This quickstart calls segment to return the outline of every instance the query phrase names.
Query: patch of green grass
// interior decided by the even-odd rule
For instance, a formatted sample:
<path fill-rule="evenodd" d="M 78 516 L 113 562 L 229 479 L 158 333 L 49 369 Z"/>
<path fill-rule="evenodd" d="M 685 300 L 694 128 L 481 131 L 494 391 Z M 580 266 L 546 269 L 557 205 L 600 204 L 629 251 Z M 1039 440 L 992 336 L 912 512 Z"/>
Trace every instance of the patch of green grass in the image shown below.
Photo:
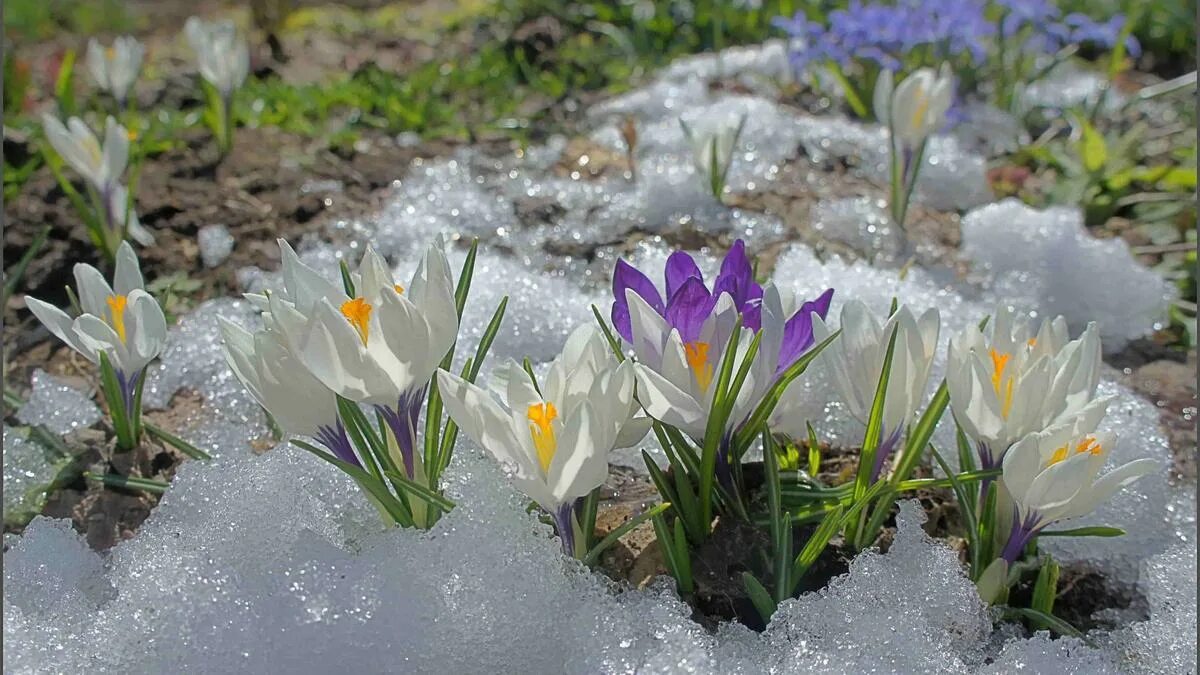
<path fill-rule="evenodd" d="M 136 21 L 123 0 L 4 0 L 4 25 L 6 38 L 18 42 L 44 40 L 65 34 L 88 36 L 101 33 L 127 32 L 136 27 Z"/>
<path fill-rule="evenodd" d="M 472 138 L 485 132 L 501 132 L 524 138 L 532 128 L 553 132 L 554 104 L 591 92 L 624 90 L 649 71 L 681 55 L 761 40 L 768 36 L 770 18 L 790 9 L 789 2 L 767 2 L 758 10 L 743 10 L 730 0 L 700 0 L 689 15 L 681 14 L 678 2 L 647 2 L 640 8 L 607 1 L 506 0 L 490 5 L 480 5 L 437 20 L 445 34 L 430 38 L 447 54 L 391 73 L 370 62 L 349 75 L 318 84 L 293 86 L 277 78 L 248 82 L 235 113 L 240 123 L 251 126 L 272 126 L 305 136 L 330 138 L 333 143 L 352 142 L 358 129 L 379 129 L 390 133 L 415 132 L 426 138 Z M 284 23 L 288 30 L 306 30 L 332 17 L 335 33 L 367 36 L 385 26 L 395 30 L 419 20 L 384 9 L 367 12 L 322 9 L 297 11 Z"/>

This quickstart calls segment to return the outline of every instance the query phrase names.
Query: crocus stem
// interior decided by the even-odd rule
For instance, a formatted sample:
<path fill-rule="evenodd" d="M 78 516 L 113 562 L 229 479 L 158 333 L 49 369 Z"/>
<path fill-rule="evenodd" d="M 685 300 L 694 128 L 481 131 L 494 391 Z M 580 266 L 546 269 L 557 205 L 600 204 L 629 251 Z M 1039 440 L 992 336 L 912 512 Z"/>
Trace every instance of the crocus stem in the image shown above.
<path fill-rule="evenodd" d="M 226 95 L 220 94 L 219 123 L 221 127 L 218 137 L 218 144 L 220 156 L 223 157 L 231 150 L 233 129 L 232 118 L 232 94 Z"/>
<path fill-rule="evenodd" d="M 898 227 L 903 228 L 903 222 L 900 216 L 900 200 L 902 173 L 900 151 L 896 142 L 889 128 L 889 178 L 890 196 L 889 203 L 892 219 Z"/>

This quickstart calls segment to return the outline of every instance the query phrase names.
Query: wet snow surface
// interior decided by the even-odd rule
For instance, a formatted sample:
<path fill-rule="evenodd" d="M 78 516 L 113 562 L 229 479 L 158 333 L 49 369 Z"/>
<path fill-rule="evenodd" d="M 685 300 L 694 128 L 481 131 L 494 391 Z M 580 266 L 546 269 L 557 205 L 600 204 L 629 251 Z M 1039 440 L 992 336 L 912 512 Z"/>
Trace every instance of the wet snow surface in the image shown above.
<path fill-rule="evenodd" d="M 1166 484 L 1170 452 L 1154 406 L 1106 377 L 1101 390 L 1116 397 L 1106 422 L 1121 437 L 1113 462 L 1149 455 L 1163 461 L 1164 471 L 1140 480 L 1087 521 L 1128 528 L 1130 535 L 1116 540 L 1060 539 L 1044 542 L 1062 561 L 1087 560 L 1146 597 L 1151 618 L 1089 635 L 1094 647 L 1072 639 L 1020 638 L 989 615 L 950 549 L 925 537 L 916 503 L 904 505 L 897 541 L 887 553 L 865 552 L 825 590 L 783 603 L 765 634 L 728 624 L 712 635 L 693 622 L 665 579 L 643 591 L 618 587 L 561 556 L 548 527 L 537 522 L 492 462 L 463 438 L 446 480 L 458 507 L 429 533 L 386 529 L 349 479 L 301 451 L 284 446 L 257 457 L 247 443 L 268 436 L 263 418 L 222 361 L 215 316 L 252 326 L 259 320 L 244 300 L 220 299 L 205 303 L 173 328 L 170 347 L 147 381 L 147 404 L 162 407 L 181 386 L 200 391 L 206 403 L 180 434 L 218 456 L 213 463 L 188 462 L 136 537 L 100 557 L 62 522 L 38 518 L 4 556 L 4 672 L 275 672 L 778 673 L 908 672 L 1178 673 L 1195 671 L 1195 492 Z M 489 361 L 528 356 L 537 364 L 554 357 L 571 328 L 591 319 L 591 303 L 606 313 L 614 247 L 632 232 L 667 232 L 682 225 L 747 238 L 751 251 L 788 238 L 778 218 L 719 206 L 701 189 L 677 117 L 698 129 L 747 116 L 729 181 L 734 191 L 764 190 L 802 147 L 809 157 L 853 157 L 865 178 L 884 175 L 884 136 L 879 128 L 838 118 L 802 116 L 771 101 L 771 79 L 788 73 L 780 44 L 677 62 L 653 84 L 591 110 L 595 142 L 624 151 L 614 123 L 626 114 L 639 118 L 638 179 L 573 180 L 550 171 L 566 142 L 557 138 L 514 159 L 492 159 L 465 152 L 450 159 L 418 162 L 402 177 L 390 206 L 369 220 L 337 224 L 387 254 L 407 276 L 423 243 L 436 234 L 483 239 L 459 352 L 472 350 L 500 297 L 510 296 L 509 311 Z M 1109 350 L 1153 330 L 1164 315 L 1169 292 L 1161 280 L 1137 265 L 1122 242 L 1094 242 L 1072 210 L 1036 211 L 1010 201 L 990 205 L 982 158 L 960 135 L 935 139 L 916 198 L 937 209 L 966 209 L 963 251 L 975 271 L 965 282 L 943 269 L 898 270 L 834 258 L 821 260 L 799 243 L 784 248 L 775 265 L 775 283 L 803 298 L 837 288 L 831 320 L 849 297 L 883 310 L 894 296 L 918 309 L 937 306 L 944 322 L 930 389 L 940 379 L 948 337 L 988 315 L 1000 299 L 1039 315 L 1065 313 L 1074 330 L 1097 320 Z M 818 203 L 813 213 L 825 234 L 870 253 L 890 244 L 867 226 L 888 224 L 875 201 L 863 198 Z M 845 415 L 824 374 L 815 368 L 789 394 L 824 439 L 857 444 L 864 430 Z M 22 420 L 64 431 L 96 422 L 94 405 L 40 376 Z M 302 256 L 335 279 L 341 255 L 357 261 L 362 244 L 341 252 L 319 242 L 305 242 Z M 514 199 L 550 197 L 564 209 L 554 220 L 530 225 L 514 215 Z M 657 278 L 670 251 L 652 236 L 636 248 L 631 260 Z M 735 76 L 764 97 L 710 93 L 705 79 Z M 5 486 L 31 468 L 9 460 L 27 446 L 5 429 Z M 547 239 L 586 245 L 590 258 L 548 255 L 539 246 Z M 272 284 L 272 274 L 246 268 L 238 276 L 248 290 Z M 1004 144 L 994 115 L 976 147 Z M 214 260 L 227 252 L 218 231 L 206 242 Z M 952 430 L 943 424 L 934 443 L 952 448 Z M 713 270 L 716 259 L 702 251 L 701 266 Z M 636 465 L 634 451 L 615 460 Z"/>

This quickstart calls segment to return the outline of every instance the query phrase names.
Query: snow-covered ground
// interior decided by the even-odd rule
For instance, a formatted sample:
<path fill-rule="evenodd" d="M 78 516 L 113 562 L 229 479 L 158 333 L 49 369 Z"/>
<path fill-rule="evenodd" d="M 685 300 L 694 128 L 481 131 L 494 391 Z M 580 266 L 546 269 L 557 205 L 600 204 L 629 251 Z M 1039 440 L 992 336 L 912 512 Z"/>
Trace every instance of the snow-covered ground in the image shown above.
<path fill-rule="evenodd" d="M 1178 673 L 1195 671 L 1195 492 L 1166 482 L 1170 453 L 1155 406 L 1107 377 L 1101 391 L 1116 397 L 1106 422 L 1121 438 L 1111 462 L 1149 455 L 1163 461 L 1163 471 L 1137 482 L 1087 521 L 1126 528 L 1130 534 L 1118 540 L 1058 539 L 1044 543 L 1061 560 L 1088 560 L 1149 598 L 1150 619 L 1090 635 L 1096 648 L 1071 639 L 1024 638 L 992 620 L 950 549 L 921 534 L 919 509 L 906 505 L 897 542 L 887 554 L 865 553 L 827 589 L 783 604 L 765 634 L 728 624 L 712 635 L 694 622 L 665 579 L 645 590 L 620 588 L 566 558 L 490 461 L 464 438 L 447 475 L 449 495 L 461 505 L 428 533 L 386 529 L 351 481 L 303 452 L 283 446 L 257 457 L 248 441 L 267 436 L 263 418 L 221 359 L 216 316 L 251 325 L 258 319 L 244 300 L 207 301 L 172 329 L 171 344 L 147 385 L 146 403 L 162 407 L 181 386 L 200 391 L 206 403 L 182 435 L 217 456 L 213 463 L 188 462 L 137 535 L 100 557 L 63 523 L 37 518 L 4 556 L 4 672 L 526 672 L 691 672 L 704 673 L 911 672 Z M 466 151 L 450 159 L 417 162 L 401 177 L 390 205 L 370 219 L 335 224 L 360 243 L 345 251 L 311 240 L 300 247 L 306 260 L 335 277 L 340 256 L 356 259 L 370 241 L 407 276 L 424 242 L 437 234 L 483 240 L 459 353 L 470 353 L 499 298 L 510 295 L 508 314 L 488 361 L 529 356 L 536 364 L 554 357 L 571 328 L 591 320 L 590 304 L 608 312 L 607 284 L 617 248 L 601 245 L 591 260 L 548 255 L 540 246 L 546 239 L 589 244 L 622 241 L 632 232 L 667 233 L 681 225 L 744 237 L 752 250 L 789 239 L 779 218 L 719 206 L 701 188 L 677 117 L 697 129 L 746 115 L 747 123 L 728 183 L 734 191 L 758 191 L 779 180 L 781 164 L 802 147 L 809 158 L 852 158 L 863 178 L 883 177 L 885 137 L 878 127 L 838 118 L 803 116 L 771 100 L 771 81 L 788 74 L 778 44 L 679 61 L 652 84 L 591 110 L 596 144 L 624 151 L 615 123 L 627 114 L 639 119 L 638 179 L 575 180 L 550 171 L 566 144 L 563 138 L 503 160 Z M 946 341 L 1003 302 L 1038 315 L 1065 314 L 1075 331 L 1096 320 L 1109 350 L 1152 331 L 1165 316 L 1170 287 L 1137 263 L 1121 241 L 1095 242 L 1070 208 L 1038 212 L 1013 201 L 990 204 L 982 155 L 953 136 L 933 141 L 916 198 L 935 209 L 963 209 L 963 253 L 974 273 L 964 281 L 945 269 L 900 270 L 816 255 L 802 244 L 787 245 L 774 264 L 775 283 L 805 298 L 835 287 L 834 319 L 843 301 L 856 297 L 882 310 L 894 296 L 918 309 L 937 306 L 942 316 L 941 348 L 931 381 L 941 379 Z M 40 377 L 20 420 L 62 431 L 96 422 L 97 411 L 80 393 Z M 877 196 L 819 202 L 813 212 L 825 235 L 869 251 L 884 234 L 869 228 Z M 844 414 L 822 372 L 813 369 L 796 392 L 822 438 L 857 443 L 862 430 Z M 565 211 L 551 223 L 531 226 L 514 215 L 514 199 L 552 197 Z M 5 488 L 28 476 L 33 443 L 12 442 L 5 429 Z M 669 252 L 663 241 L 649 236 L 632 253 L 634 263 L 655 277 Z M 707 78 L 736 75 L 765 96 L 711 93 Z M 271 274 L 247 268 L 238 274 L 248 290 L 270 282 Z M 217 232 L 207 237 L 215 260 L 227 243 Z M 951 430 L 942 428 L 934 443 L 952 448 Z M 704 251 L 701 267 L 717 262 Z M 632 452 L 617 461 L 637 465 Z"/>

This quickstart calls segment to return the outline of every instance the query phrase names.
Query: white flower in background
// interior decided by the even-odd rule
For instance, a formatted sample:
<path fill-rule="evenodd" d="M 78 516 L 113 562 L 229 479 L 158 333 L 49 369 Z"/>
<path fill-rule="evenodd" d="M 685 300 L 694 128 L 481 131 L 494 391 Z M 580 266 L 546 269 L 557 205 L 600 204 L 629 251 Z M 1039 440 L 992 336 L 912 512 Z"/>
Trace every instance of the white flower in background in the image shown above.
<path fill-rule="evenodd" d="M 144 45 L 131 36 L 122 36 L 115 39 L 112 46 L 106 48 L 93 38 L 89 40 L 87 52 L 87 67 L 97 86 L 112 95 L 120 106 L 124 106 L 130 91 L 138 76 L 142 64 L 145 51 Z"/>
<path fill-rule="evenodd" d="M 1103 402 L 1094 401 L 1101 360 L 1101 346 L 1095 325 L 1091 323 L 1078 339 L 1069 342 L 1066 321 L 1062 316 L 1043 322 L 1035 334 L 1028 319 L 1015 317 L 1008 308 L 1000 308 L 985 332 L 973 325 L 951 340 L 948 354 L 947 383 L 955 418 L 968 436 L 977 443 L 982 467 L 986 469 L 998 466 L 1009 446 L 1031 433 L 1038 432 L 1078 415 L 1096 419 L 1103 415 Z"/>
<path fill-rule="evenodd" d="M 394 434 L 410 478 L 414 475 L 416 424 L 430 378 L 457 338 L 458 322 L 452 278 L 440 239 L 429 247 L 407 288 L 396 283 L 386 262 L 369 247 L 355 276 L 357 296 L 352 298 L 331 283 L 316 284 L 317 273 L 296 259 L 293 251 L 281 242 L 285 264 L 285 292 L 268 294 L 268 327 L 281 332 L 289 348 L 318 380 L 338 395 L 353 401 L 373 405 L 385 417 Z"/>
<path fill-rule="evenodd" d="M 691 138 L 694 164 L 698 172 L 705 176 L 709 176 L 713 166 L 714 152 L 715 150 L 715 163 L 718 171 L 722 172 L 731 160 L 738 129 L 737 125 L 723 124 L 711 132 L 694 134 Z"/>
<path fill-rule="evenodd" d="M 467 435 L 499 460 L 515 469 L 513 480 L 522 491 L 553 516 L 566 553 L 576 556 L 573 503 L 602 484 L 608 475 L 608 457 L 613 448 L 633 446 L 647 432 L 647 423 L 634 418 L 634 377 L 632 363 L 618 363 L 597 329 L 587 324 L 572 332 L 561 355 L 552 363 L 540 391 L 514 360 L 497 368 L 497 378 L 504 390 L 501 402 L 481 388 L 443 370 L 438 373 L 438 385 L 448 413 Z"/>
<path fill-rule="evenodd" d="M 719 197 L 724 188 L 728 172 L 732 163 L 734 150 L 745 123 L 745 116 L 737 124 L 733 123 L 729 120 L 723 120 L 714 127 L 701 131 L 693 129 L 680 120 L 684 134 L 691 146 L 694 165 L 698 174 L 705 179 L 706 185 L 715 197 Z"/>
<path fill-rule="evenodd" d="M 228 101 L 234 92 L 244 83 L 249 71 L 249 52 L 246 42 L 239 38 L 236 28 L 231 21 L 208 22 L 193 16 L 187 20 L 184 30 L 187 39 L 196 56 L 198 68 L 202 77 L 217 89 L 223 99 Z"/>
<path fill-rule="evenodd" d="M 1099 473 L 1107 461 L 1115 440 L 1113 434 L 1093 432 L 1096 421 L 1080 418 L 1024 437 L 1010 448 L 1004 457 L 1001 481 L 1016 508 L 1008 540 L 1000 558 L 1011 564 L 1017 560 L 1028 542 L 1044 528 L 1053 523 L 1089 514 L 1119 489 L 1159 467 L 1156 460 L 1145 458 L 1126 463 L 1100 477 Z"/>
<path fill-rule="evenodd" d="M 948 64 L 943 63 L 937 72 L 930 68 L 921 68 L 912 73 L 893 89 L 893 73 L 887 69 L 881 71 L 874 90 L 873 105 L 877 120 L 890 128 L 894 139 L 902 146 L 909 149 L 918 148 L 929 136 L 937 131 L 945 124 L 946 114 L 952 103 L 954 88 L 953 76 Z"/>
<path fill-rule="evenodd" d="M 841 335 L 817 357 L 833 378 L 834 384 L 852 416 L 865 426 L 868 422 L 892 334 L 896 333 L 892 364 L 884 402 L 880 442 L 876 454 L 872 479 L 877 478 L 884 463 L 896 447 L 922 401 L 937 345 L 940 324 L 937 309 L 929 309 L 917 318 L 907 306 L 901 306 L 882 325 L 861 300 L 851 300 L 843 306 L 840 317 Z M 794 385 L 786 391 L 775 416 L 778 430 L 795 438 L 803 437 L 806 432 L 805 421 L 797 416 L 788 414 L 789 398 L 802 389 Z M 818 316 L 813 319 L 814 342 L 822 342 L 835 332 Z"/>
<path fill-rule="evenodd" d="M 129 154 L 129 132 L 111 116 L 107 117 L 103 146 L 79 117 L 71 117 L 65 126 L 53 115 L 43 114 L 43 127 L 48 141 L 61 158 L 102 194 L 109 192 L 119 181 L 127 166 Z"/>
<path fill-rule="evenodd" d="M 271 330 L 262 330 L 252 333 L 223 318 L 219 318 L 226 360 L 233 372 L 256 400 L 271 416 L 284 433 L 315 437 L 344 461 L 361 466 L 338 417 L 336 396 L 309 372 L 289 350 L 281 334 Z"/>
<path fill-rule="evenodd" d="M 127 188 L 119 182 L 128 165 L 130 133 L 111 116 L 107 117 L 103 146 L 86 125 L 77 117 L 70 118 L 65 126 L 54 116 L 43 114 L 43 127 L 48 141 L 61 158 L 81 175 L 91 188 L 96 218 L 101 220 L 105 231 L 100 237 L 108 241 L 119 241 L 128 236 L 144 246 L 155 244 L 154 235 L 141 225 L 132 204 Z"/>
<path fill-rule="evenodd" d="M 26 304 L 32 313 L 56 336 L 93 363 L 100 364 L 100 353 L 106 353 L 123 385 L 131 391 L 148 363 L 162 352 L 166 342 L 167 332 L 165 317 L 156 300 L 146 292 L 136 256 L 128 243 L 123 241 L 117 252 L 114 279 L 111 288 L 99 271 L 88 264 L 75 264 L 76 291 L 83 314 L 73 319 L 60 309 L 35 298 L 26 296 Z"/>

